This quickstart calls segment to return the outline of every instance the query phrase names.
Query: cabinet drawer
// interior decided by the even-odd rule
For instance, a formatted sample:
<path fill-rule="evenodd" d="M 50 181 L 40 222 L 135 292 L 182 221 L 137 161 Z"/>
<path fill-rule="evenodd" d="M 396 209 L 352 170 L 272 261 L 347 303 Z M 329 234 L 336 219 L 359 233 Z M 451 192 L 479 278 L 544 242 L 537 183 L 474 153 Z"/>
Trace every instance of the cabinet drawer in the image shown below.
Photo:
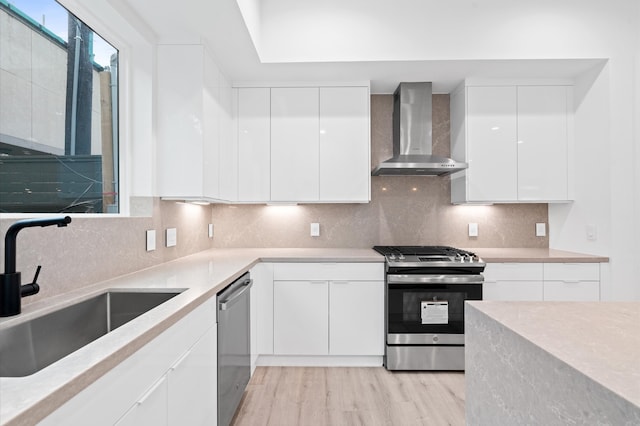
<path fill-rule="evenodd" d="M 502 281 L 498 282 L 485 282 L 483 286 L 483 300 L 510 301 L 543 301 L 543 285 L 542 281 L 517 281 L 513 282 L 507 281 Z"/>
<path fill-rule="evenodd" d="M 384 281 L 384 263 L 274 263 L 274 280 L 286 281 L 289 280 L 323 280 L 328 281 L 332 280 L 373 281 Z"/>
<path fill-rule="evenodd" d="M 600 290 L 599 281 L 577 281 L 573 282 L 561 281 L 544 281 L 544 301 L 600 301 Z"/>
<path fill-rule="evenodd" d="M 544 263 L 544 280 L 547 281 L 551 280 L 558 281 L 600 281 L 600 267 L 599 263 Z"/>
<path fill-rule="evenodd" d="M 485 282 L 491 282 L 508 280 L 509 281 L 543 281 L 543 263 L 488 263 L 483 274 L 485 278 Z"/>

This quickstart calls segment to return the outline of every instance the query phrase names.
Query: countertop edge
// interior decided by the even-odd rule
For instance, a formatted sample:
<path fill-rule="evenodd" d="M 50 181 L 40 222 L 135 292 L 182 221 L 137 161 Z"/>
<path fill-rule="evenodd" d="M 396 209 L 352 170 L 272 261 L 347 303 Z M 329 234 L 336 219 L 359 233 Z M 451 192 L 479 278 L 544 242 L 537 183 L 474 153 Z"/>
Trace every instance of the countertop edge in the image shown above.
<path fill-rule="evenodd" d="M 640 394 L 632 396 L 628 392 L 628 390 L 611 384 L 608 380 L 593 374 L 582 366 L 574 364 L 573 360 L 568 360 L 559 353 L 557 349 L 549 346 L 540 341 L 540 337 L 536 336 L 525 330 L 520 330 L 513 324 L 511 324 L 491 313 L 484 310 L 482 304 L 488 303 L 485 301 L 468 301 L 465 307 L 473 309 L 476 313 L 481 315 L 488 320 L 492 321 L 512 333 L 513 333 L 551 356 L 598 386 L 615 395 L 619 398 L 636 407 L 640 408 Z M 617 303 L 628 304 L 638 303 L 640 307 L 640 302 L 515 302 L 513 303 L 532 304 L 550 303 L 557 304 L 570 304 L 574 305 L 583 304 L 590 304 L 594 303 L 599 304 L 606 303 L 613 304 Z M 496 302 L 490 302 L 491 303 L 500 304 L 513 302 Z"/>

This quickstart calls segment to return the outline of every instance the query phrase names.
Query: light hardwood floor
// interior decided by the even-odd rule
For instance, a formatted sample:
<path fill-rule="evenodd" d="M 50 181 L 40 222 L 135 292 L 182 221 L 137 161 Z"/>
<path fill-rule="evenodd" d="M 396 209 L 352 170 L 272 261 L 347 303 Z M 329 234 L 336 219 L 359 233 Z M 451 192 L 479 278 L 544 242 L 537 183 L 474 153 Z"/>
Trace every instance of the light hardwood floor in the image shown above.
<path fill-rule="evenodd" d="M 234 419 L 233 426 L 247 426 L 268 425 L 279 426 L 364 425 L 368 426 L 383 425 L 464 425 L 464 374 L 444 372 L 390 372 L 383 368 L 259 367 L 258 366 L 248 386 L 243 400 Z"/>

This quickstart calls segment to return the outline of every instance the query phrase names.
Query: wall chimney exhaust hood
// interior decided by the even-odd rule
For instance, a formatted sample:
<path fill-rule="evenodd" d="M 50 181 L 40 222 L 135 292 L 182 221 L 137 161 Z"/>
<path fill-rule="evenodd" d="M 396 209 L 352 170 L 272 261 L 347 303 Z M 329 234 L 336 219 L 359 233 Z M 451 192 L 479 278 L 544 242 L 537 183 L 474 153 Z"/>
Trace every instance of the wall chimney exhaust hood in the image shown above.
<path fill-rule="evenodd" d="M 379 164 L 372 172 L 372 176 L 393 175 L 426 175 L 445 176 L 467 168 L 467 163 L 458 162 L 449 158 L 432 155 L 432 82 L 417 82 L 415 83 L 400 83 L 394 94 L 393 127 L 393 157 Z"/>

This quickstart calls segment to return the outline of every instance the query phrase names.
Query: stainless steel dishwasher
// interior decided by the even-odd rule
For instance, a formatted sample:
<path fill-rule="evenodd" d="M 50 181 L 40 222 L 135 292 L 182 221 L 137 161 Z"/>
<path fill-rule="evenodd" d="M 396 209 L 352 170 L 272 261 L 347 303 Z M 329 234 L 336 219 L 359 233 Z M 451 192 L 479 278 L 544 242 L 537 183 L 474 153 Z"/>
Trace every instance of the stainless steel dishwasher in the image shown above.
<path fill-rule="evenodd" d="M 217 336 L 218 346 L 217 364 L 218 378 L 218 426 L 226 426 L 230 424 L 237 409 L 250 378 L 250 289 L 253 283 L 248 272 L 217 294 L 217 324 L 218 332 Z"/>

